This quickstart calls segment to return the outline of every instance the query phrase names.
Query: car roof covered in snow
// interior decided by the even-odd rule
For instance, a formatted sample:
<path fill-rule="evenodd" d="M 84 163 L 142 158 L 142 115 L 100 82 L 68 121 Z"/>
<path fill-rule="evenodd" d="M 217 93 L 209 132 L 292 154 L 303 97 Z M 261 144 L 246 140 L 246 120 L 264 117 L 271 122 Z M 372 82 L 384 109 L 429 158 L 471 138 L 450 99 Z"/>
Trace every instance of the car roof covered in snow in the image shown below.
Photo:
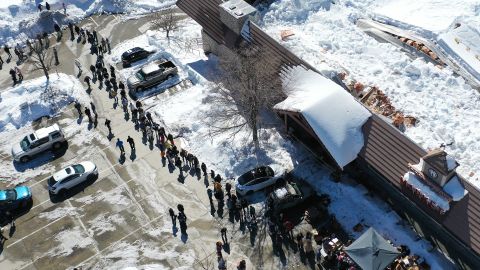
<path fill-rule="evenodd" d="M 145 74 L 149 74 L 156 71 L 160 69 L 158 64 L 154 62 L 155 63 L 151 63 L 147 65 L 142 68 L 142 72 Z"/>
<path fill-rule="evenodd" d="M 59 131 L 60 129 L 58 125 L 59 124 L 54 124 L 54 125 L 47 127 L 39 129 L 34 132 L 35 136 L 37 139 L 42 138 L 49 136 L 49 134 L 55 131 Z"/>
<path fill-rule="evenodd" d="M 347 92 L 340 86 L 329 79 L 311 70 L 307 70 L 302 67 L 295 67 L 290 70 L 287 75 L 283 78 L 284 88 L 288 96 L 285 100 L 273 107 L 278 110 L 291 111 L 298 112 L 302 114 L 315 133 L 325 146 L 338 165 L 342 168 L 355 159 L 362 148 L 364 144 L 362 129 L 363 124 L 367 121 L 371 114 L 365 107 L 356 101 L 354 97 Z"/>

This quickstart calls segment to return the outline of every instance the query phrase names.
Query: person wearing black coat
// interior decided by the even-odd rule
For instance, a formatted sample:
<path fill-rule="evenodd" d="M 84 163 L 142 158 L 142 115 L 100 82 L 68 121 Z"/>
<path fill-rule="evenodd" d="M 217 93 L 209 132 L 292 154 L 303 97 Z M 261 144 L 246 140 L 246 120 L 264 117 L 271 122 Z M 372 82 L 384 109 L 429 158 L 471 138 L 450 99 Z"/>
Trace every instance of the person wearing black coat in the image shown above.
<path fill-rule="evenodd" d="M 45 4 L 45 8 L 48 10 L 50 10 L 50 5 L 47 1 Z"/>
<path fill-rule="evenodd" d="M 11 75 L 14 85 L 17 83 L 17 79 L 15 70 L 14 69 L 10 69 L 9 74 Z"/>
<path fill-rule="evenodd" d="M 201 167 L 201 169 L 204 175 L 207 175 L 207 169 L 206 164 L 202 162 Z"/>

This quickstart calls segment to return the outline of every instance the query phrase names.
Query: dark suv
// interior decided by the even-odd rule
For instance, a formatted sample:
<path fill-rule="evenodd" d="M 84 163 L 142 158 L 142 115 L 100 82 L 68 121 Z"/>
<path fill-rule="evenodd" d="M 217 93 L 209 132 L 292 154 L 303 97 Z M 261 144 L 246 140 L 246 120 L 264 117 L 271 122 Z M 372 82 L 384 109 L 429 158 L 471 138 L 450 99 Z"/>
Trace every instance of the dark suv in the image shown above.
<path fill-rule="evenodd" d="M 133 48 L 128 50 L 123 53 L 121 57 L 122 61 L 123 67 L 130 67 L 132 63 L 146 58 L 151 54 L 155 52 L 153 51 L 147 51 L 144 49 L 139 47 L 135 47 Z"/>

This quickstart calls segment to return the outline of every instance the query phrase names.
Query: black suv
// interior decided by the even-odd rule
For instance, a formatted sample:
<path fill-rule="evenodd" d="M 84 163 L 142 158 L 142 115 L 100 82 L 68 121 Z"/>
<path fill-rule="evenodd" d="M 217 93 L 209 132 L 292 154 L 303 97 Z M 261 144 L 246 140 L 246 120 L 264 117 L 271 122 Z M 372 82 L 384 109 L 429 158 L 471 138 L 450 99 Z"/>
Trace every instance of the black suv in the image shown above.
<path fill-rule="evenodd" d="M 123 67 L 130 67 L 132 63 L 146 58 L 151 54 L 155 52 L 151 52 L 139 47 L 135 47 L 131 49 L 130 49 L 123 53 L 121 57 L 122 61 Z"/>

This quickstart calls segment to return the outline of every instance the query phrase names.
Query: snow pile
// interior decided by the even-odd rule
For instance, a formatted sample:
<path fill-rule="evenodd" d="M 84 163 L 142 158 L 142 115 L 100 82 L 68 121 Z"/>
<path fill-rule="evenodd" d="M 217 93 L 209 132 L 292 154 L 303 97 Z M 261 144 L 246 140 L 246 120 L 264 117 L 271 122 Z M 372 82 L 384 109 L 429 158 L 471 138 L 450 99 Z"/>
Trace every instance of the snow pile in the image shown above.
<path fill-rule="evenodd" d="M 103 13 L 126 13 L 130 16 L 148 14 L 154 11 L 173 6 L 176 0 L 53 0 L 47 1 L 51 7 L 50 11 L 45 10 L 45 1 L 21 0 L 6 0 L 0 2 L 0 44 L 6 43 L 15 44 L 17 36 L 24 40 L 27 35 L 34 36 L 38 33 L 44 32 L 52 32 L 54 23 L 61 25 L 66 25 L 69 21 L 78 22 L 82 19 L 92 14 Z M 43 11 L 39 12 L 37 8 L 37 3 L 42 3 L 43 7 Z M 62 3 L 66 3 L 67 15 L 64 14 Z"/>
<path fill-rule="evenodd" d="M 42 77 L 36 79 L 25 81 L 21 84 L 7 89 L 0 94 L 0 132 L 17 129 L 26 125 L 32 121 L 44 116 L 51 116 L 57 113 L 63 107 L 76 100 L 84 104 L 89 104 L 90 99 L 81 83 L 73 76 L 59 73 L 58 76 L 52 74 L 49 81 Z"/>
<path fill-rule="evenodd" d="M 337 163 L 342 168 L 355 159 L 364 145 L 362 127 L 371 115 L 369 111 L 359 103 L 348 93 L 341 87 L 332 81 L 313 71 L 299 67 L 292 69 L 286 79 L 283 79 L 283 88 L 289 90 L 287 99 L 273 107 L 278 110 L 296 111 L 302 114 Z"/>
<path fill-rule="evenodd" d="M 449 68 L 440 69 L 420 59 L 412 60 L 407 55 L 391 44 L 379 43 L 356 26 L 350 17 L 359 15 L 361 10 L 338 3 L 331 6 L 329 11 L 321 9 L 310 14 L 307 20 L 301 23 L 286 19 L 279 11 L 291 6 L 291 1 L 279 0 L 272 4 L 269 10 L 265 12 L 261 24 L 264 30 L 290 50 L 315 67 L 325 61 L 338 70 L 348 70 L 350 76 L 368 86 L 376 85 L 390 98 L 393 106 L 407 115 L 414 115 L 418 120 L 416 126 L 407 128 L 406 135 L 425 149 L 436 149 L 442 144 L 454 143 L 445 150 L 461 164 L 456 170 L 475 185 L 480 187 L 480 181 L 476 181 L 480 175 L 480 135 L 478 127 L 480 126 L 480 93 L 468 85 L 463 78 L 455 76 Z M 296 34 L 283 43 L 279 35 L 280 31 L 286 28 L 290 29 Z M 299 13 L 310 12 L 306 10 L 298 10 Z"/>
<path fill-rule="evenodd" d="M 411 172 L 407 172 L 402 178 L 414 187 L 417 190 L 422 194 L 426 196 L 425 197 L 433 202 L 446 212 L 450 209 L 449 201 L 444 198 L 440 196 L 427 185 L 425 184 L 415 176 L 415 174 Z"/>

